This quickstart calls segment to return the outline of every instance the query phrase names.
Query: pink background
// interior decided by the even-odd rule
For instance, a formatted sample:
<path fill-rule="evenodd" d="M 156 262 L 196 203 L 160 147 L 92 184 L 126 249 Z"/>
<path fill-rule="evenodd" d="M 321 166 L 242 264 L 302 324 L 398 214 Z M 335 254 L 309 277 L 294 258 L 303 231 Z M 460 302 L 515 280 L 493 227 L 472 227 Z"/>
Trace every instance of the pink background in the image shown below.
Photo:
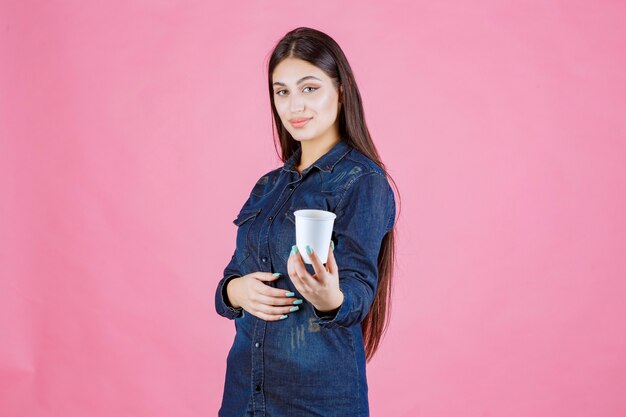
<path fill-rule="evenodd" d="M 276 41 L 289 30 L 303 24 L 328 32 L 342 46 L 356 73 L 372 135 L 401 192 L 398 259 L 392 321 L 379 353 L 368 366 L 372 415 L 441 417 L 626 416 L 626 125 L 626 5 L 615 1 L 407 1 L 253 1 L 209 4 L 201 1 L 0 1 L 0 416 L 180 417 L 216 415 L 221 398 L 227 353 L 234 334 L 234 323 L 216 315 L 213 303 L 214 290 L 234 248 L 236 227 L 231 223 L 259 175 L 280 165 L 272 141 L 264 62 Z"/>

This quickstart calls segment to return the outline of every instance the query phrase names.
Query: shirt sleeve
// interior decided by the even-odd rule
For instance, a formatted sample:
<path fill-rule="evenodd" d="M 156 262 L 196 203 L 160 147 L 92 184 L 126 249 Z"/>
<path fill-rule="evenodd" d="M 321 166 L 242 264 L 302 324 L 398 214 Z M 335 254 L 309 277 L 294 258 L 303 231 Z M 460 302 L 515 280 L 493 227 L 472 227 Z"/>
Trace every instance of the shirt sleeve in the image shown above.
<path fill-rule="evenodd" d="M 231 305 L 226 291 L 226 287 L 229 281 L 237 277 L 243 276 L 239 272 L 235 254 L 233 253 L 231 260 L 223 272 L 223 277 L 218 284 L 215 295 L 215 300 L 216 312 L 223 317 L 230 319 L 234 319 L 242 316 L 243 307 L 235 308 Z"/>
<path fill-rule="evenodd" d="M 235 278 L 243 276 L 239 269 L 239 266 L 236 258 L 236 254 L 238 249 L 236 246 L 230 261 L 225 268 L 222 275 L 223 278 L 218 283 L 215 294 L 215 302 L 216 312 L 223 317 L 230 319 L 234 319 L 243 316 L 243 307 L 236 308 L 232 307 L 228 298 L 226 288 L 229 281 Z M 251 193 L 239 211 L 240 214 L 247 207 L 251 200 Z M 237 218 L 232 222 L 237 225 Z"/>
<path fill-rule="evenodd" d="M 393 192 L 385 176 L 376 172 L 370 172 L 356 179 L 344 194 L 336 209 L 337 217 L 334 224 L 335 247 L 334 252 L 339 271 L 339 285 L 344 297 L 343 303 L 334 315 L 313 310 L 317 318 L 314 322 L 324 327 L 331 328 L 339 326 L 347 327 L 361 322 L 368 313 L 376 293 L 378 278 L 378 257 L 383 237 L 392 229 L 395 218 L 395 204 Z"/>

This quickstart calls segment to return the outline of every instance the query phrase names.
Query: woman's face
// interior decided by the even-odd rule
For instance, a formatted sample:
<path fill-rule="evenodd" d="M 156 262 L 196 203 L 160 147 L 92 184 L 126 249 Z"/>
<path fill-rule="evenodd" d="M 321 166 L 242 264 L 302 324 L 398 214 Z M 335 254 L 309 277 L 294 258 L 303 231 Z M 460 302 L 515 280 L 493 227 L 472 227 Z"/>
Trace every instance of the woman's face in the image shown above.
<path fill-rule="evenodd" d="M 300 141 L 305 141 L 328 137 L 331 140 L 338 139 L 338 116 L 340 108 L 339 93 L 328 76 L 321 69 L 305 61 L 294 58 L 287 58 L 276 66 L 272 75 L 275 107 L 284 126 L 294 139 Z M 294 123 L 300 119 L 309 119 L 303 124 Z"/>

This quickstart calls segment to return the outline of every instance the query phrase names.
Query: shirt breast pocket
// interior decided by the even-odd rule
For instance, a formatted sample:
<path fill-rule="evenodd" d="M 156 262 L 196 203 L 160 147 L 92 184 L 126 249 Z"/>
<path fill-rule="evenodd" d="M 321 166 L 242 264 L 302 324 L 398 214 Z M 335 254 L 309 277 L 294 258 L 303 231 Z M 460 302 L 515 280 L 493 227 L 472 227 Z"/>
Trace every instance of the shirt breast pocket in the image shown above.
<path fill-rule="evenodd" d="M 251 226 L 262 210 L 261 208 L 248 208 L 246 209 L 242 209 L 235 219 L 233 221 L 234 224 L 238 226 L 236 241 L 236 248 L 235 255 L 240 267 L 251 253 L 252 249 L 249 239 L 249 234 Z"/>

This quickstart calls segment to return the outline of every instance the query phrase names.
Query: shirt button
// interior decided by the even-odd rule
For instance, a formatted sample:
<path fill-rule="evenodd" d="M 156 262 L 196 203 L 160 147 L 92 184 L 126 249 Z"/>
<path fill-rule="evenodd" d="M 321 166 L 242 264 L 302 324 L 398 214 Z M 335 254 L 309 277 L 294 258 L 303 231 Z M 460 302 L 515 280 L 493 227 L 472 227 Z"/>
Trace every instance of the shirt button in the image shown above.
<path fill-rule="evenodd" d="M 262 262 L 266 263 L 268 259 L 266 258 L 268 257 L 263 257 L 262 260 Z"/>
<path fill-rule="evenodd" d="M 255 389 L 256 391 L 260 391 L 261 390 L 261 386 L 260 385 L 256 385 Z"/>
<path fill-rule="evenodd" d="M 273 220 L 273 216 L 269 216 L 268 220 L 269 218 L 269 221 Z"/>
<path fill-rule="evenodd" d="M 289 189 L 292 190 L 296 187 L 293 185 L 289 185 Z"/>
<path fill-rule="evenodd" d="M 256 342 L 255 345 L 255 347 L 259 348 L 260 347 L 260 343 L 258 342 Z"/>

